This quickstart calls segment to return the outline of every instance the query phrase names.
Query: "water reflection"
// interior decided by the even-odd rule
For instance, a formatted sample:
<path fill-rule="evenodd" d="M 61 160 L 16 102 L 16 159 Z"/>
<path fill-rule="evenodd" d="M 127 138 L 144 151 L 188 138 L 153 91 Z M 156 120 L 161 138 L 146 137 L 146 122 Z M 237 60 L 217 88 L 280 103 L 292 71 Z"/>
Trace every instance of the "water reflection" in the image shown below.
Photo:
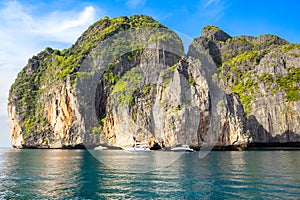
<path fill-rule="evenodd" d="M 107 150 L 103 151 L 91 150 L 90 152 L 95 158 L 108 167 L 126 172 L 133 173 L 144 173 L 156 170 L 159 170 L 171 164 L 176 161 L 179 157 L 186 153 L 178 152 L 163 151 L 143 152 L 128 152 L 120 150 Z"/>
<path fill-rule="evenodd" d="M 177 163 L 177 167 L 172 168 L 178 170 L 180 187 L 185 189 L 183 190 L 191 192 L 187 194 L 194 194 L 191 196 L 187 196 L 190 198 L 201 197 L 222 198 L 220 199 L 229 198 L 260 198 L 264 197 L 269 198 L 288 197 L 300 196 L 300 179 L 294 177 L 299 177 L 300 171 L 296 169 L 300 162 L 300 152 L 273 152 L 269 151 L 249 152 L 212 152 L 206 157 L 202 159 L 196 159 L 191 157 L 191 155 L 184 155 Z"/>
<path fill-rule="evenodd" d="M 50 150 L 21 150 L 12 149 L 6 150 L 5 154 L 1 157 L 2 161 L 1 170 L 1 190 L 3 194 L 10 198 L 37 198 L 43 196 L 47 196 L 50 198 L 72 196 L 77 187 L 75 179 L 72 175 L 77 173 L 79 169 L 79 164 L 82 159 L 82 151 L 72 151 Z"/>

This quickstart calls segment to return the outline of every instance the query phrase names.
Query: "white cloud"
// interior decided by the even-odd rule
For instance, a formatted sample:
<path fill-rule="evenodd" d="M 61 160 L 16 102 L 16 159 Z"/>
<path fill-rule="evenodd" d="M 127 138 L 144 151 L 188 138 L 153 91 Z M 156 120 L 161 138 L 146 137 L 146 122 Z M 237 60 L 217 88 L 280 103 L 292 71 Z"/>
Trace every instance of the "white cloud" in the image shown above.
<path fill-rule="evenodd" d="M 57 49 L 56 45 L 66 48 L 72 45 L 87 27 L 95 21 L 96 13 L 95 7 L 87 6 L 80 11 L 73 10 L 69 11 L 59 11 L 47 12 L 39 11 L 39 7 L 35 7 L 33 10 L 17 1 L 8 1 L 8 2 L 0 4 L 0 39 L 1 43 L 0 48 L 0 116 L 7 116 L 7 106 L 8 93 L 10 86 L 14 81 L 18 73 L 26 64 L 28 59 L 42 50 L 47 46 L 50 46 Z M 0 127 L 6 127 L 7 123 L 0 119 Z M 34 10 L 38 15 L 32 14 Z M 103 16 L 102 12 L 96 14 Z"/>
<path fill-rule="evenodd" d="M 200 11 L 205 18 L 210 20 L 215 21 L 219 20 L 224 14 L 225 9 L 229 6 L 228 5 L 227 0 L 204 0 L 203 2 L 202 0 Z"/>
<path fill-rule="evenodd" d="M 126 6 L 133 10 L 144 6 L 146 2 L 146 0 L 127 0 L 125 4 Z"/>
<path fill-rule="evenodd" d="M 70 43 L 74 43 L 77 38 L 91 23 L 95 21 L 95 16 L 96 12 L 94 7 L 90 6 L 85 7 L 81 12 L 73 11 L 58 11 L 47 14 L 49 15 L 37 16 L 33 16 L 29 13 L 25 11 L 24 7 L 16 1 L 12 1 L 7 3 L 5 8 L 0 11 L 1 16 L 0 19 L 5 22 L 1 24 L 8 28 L 5 28 L 7 33 L 22 34 L 45 38 L 48 40 L 53 40 L 57 41 Z"/>
<path fill-rule="evenodd" d="M 209 7 L 210 6 L 217 5 L 222 1 L 220 0 L 205 0 L 204 3 L 205 1 L 204 7 Z"/>
<path fill-rule="evenodd" d="M 70 12 L 55 12 L 48 16 L 42 19 L 37 19 L 34 24 L 32 33 L 45 37 L 49 39 L 62 42 L 73 43 L 87 27 L 87 25 L 91 25 L 95 18 L 95 9 L 91 6 L 87 6 L 79 14 Z"/>

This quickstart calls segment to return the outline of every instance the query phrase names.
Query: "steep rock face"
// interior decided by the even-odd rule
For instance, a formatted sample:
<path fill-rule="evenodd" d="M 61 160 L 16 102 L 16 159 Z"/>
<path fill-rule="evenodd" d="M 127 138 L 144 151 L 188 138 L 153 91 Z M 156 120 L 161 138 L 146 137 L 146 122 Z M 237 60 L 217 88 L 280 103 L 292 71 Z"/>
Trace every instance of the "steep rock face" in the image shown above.
<path fill-rule="evenodd" d="M 212 75 L 215 82 L 227 93 L 234 93 L 239 96 L 247 114 L 248 121 L 247 125 L 251 135 L 253 142 L 262 143 L 272 143 L 299 142 L 300 136 L 299 127 L 300 118 L 298 113 L 300 102 L 300 71 L 299 58 L 300 46 L 288 42 L 274 35 L 262 35 L 256 38 L 247 36 L 235 37 L 227 37 L 223 32 L 215 27 L 206 27 L 200 38 L 195 39 L 194 44 L 189 48 L 192 54 L 196 51 L 208 50 L 218 68 Z M 221 38 L 215 35 L 225 35 Z"/>
<path fill-rule="evenodd" d="M 19 79 L 16 80 L 15 84 L 10 93 L 10 97 L 8 107 L 8 111 L 10 116 L 11 136 L 11 144 L 17 148 L 75 148 L 83 142 L 83 134 L 81 134 L 81 118 L 79 114 L 75 91 L 73 88 L 69 77 L 64 81 L 60 81 L 58 80 L 53 84 L 48 85 L 47 81 L 50 81 L 46 75 L 43 67 L 49 60 L 44 57 L 52 57 L 55 52 L 49 48 L 43 52 L 32 58 L 23 70 L 19 73 Z M 29 87 L 29 84 L 33 84 L 25 91 L 19 88 L 24 85 Z M 42 79 L 46 82 L 39 82 L 38 79 Z"/>
<path fill-rule="evenodd" d="M 300 106 L 300 83 L 300 72 L 299 57 L 292 56 L 290 52 L 284 52 L 273 50 L 263 58 L 261 60 L 255 73 L 258 75 L 258 83 L 257 87 L 259 92 L 253 101 L 252 108 L 249 119 L 249 126 L 255 142 L 278 142 L 282 143 L 287 142 L 300 142 L 300 134 L 299 130 L 300 126 L 300 118 L 298 113 Z M 295 51 L 299 54 L 300 50 Z"/>
<path fill-rule="evenodd" d="M 187 59 L 184 58 L 178 62 L 166 63 L 147 63 L 140 63 L 125 73 L 115 85 L 108 97 L 104 118 L 100 121 L 104 121 L 104 141 L 113 146 L 132 146 L 135 141 L 149 143 L 150 146 L 157 144 L 161 146 L 170 147 L 179 144 L 188 144 L 196 147 L 203 144 L 210 144 L 223 146 L 232 145 L 247 145 L 248 137 L 245 126 L 244 128 L 245 116 L 244 111 L 237 97 L 233 95 L 229 96 L 225 94 L 217 105 L 212 105 L 211 96 L 207 82 L 201 71 L 202 64 L 199 60 Z M 129 90 L 124 89 L 118 90 L 125 82 L 129 88 L 134 87 L 133 96 L 132 101 L 124 102 L 123 95 L 128 95 Z M 153 67 L 159 72 L 154 74 L 150 73 L 144 74 L 141 69 Z M 163 57 L 152 60 L 165 60 Z M 136 77 L 131 80 L 130 77 Z"/>

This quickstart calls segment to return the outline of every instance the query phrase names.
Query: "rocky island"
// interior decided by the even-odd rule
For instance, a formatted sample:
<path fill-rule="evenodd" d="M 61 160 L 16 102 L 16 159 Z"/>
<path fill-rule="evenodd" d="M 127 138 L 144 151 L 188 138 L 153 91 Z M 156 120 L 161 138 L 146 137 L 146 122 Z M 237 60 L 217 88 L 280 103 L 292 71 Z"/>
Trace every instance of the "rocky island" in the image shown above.
<path fill-rule="evenodd" d="M 291 43 L 274 35 L 266 34 L 258 37 L 244 36 L 232 37 L 216 26 L 205 26 L 199 38 L 195 38 L 185 54 L 183 43 L 176 33 L 148 16 L 135 15 L 130 17 L 109 18 L 105 17 L 89 27 L 71 47 L 62 51 L 48 48 L 29 59 L 28 64 L 22 69 L 10 90 L 8 105 L 11 130 L 11 145 L 16 148 L 91 148 L 101 145 L 120 147 L 132 146 L 136 142 L 146 142 L 151 147 L 170 147 L 179 144 L 187 144 L 195 148 L 209 143 L 219 149 L 274 145 L 283 146 L 292 146 L 300 143 L 300 51 L 300 45 Z"/>

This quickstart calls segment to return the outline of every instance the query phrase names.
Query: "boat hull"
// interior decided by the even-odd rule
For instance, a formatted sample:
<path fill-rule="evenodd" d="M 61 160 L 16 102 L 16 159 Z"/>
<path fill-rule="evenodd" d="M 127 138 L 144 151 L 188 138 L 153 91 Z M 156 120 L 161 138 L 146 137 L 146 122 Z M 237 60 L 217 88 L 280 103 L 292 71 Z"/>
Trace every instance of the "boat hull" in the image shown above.
<path fill-rule="evenodd" d="M 180 147 L 175 147 L 171 149 L 171 151 L 178 152 L 194 152 L 196 151 L 190 148 L 186 145 L 184 145 Z"/>
<path fill-rule="evenodd" d="M 126 148 L 125 151 L 130 152 L 149 152 L 152 151 L 148 148 Z"/>

